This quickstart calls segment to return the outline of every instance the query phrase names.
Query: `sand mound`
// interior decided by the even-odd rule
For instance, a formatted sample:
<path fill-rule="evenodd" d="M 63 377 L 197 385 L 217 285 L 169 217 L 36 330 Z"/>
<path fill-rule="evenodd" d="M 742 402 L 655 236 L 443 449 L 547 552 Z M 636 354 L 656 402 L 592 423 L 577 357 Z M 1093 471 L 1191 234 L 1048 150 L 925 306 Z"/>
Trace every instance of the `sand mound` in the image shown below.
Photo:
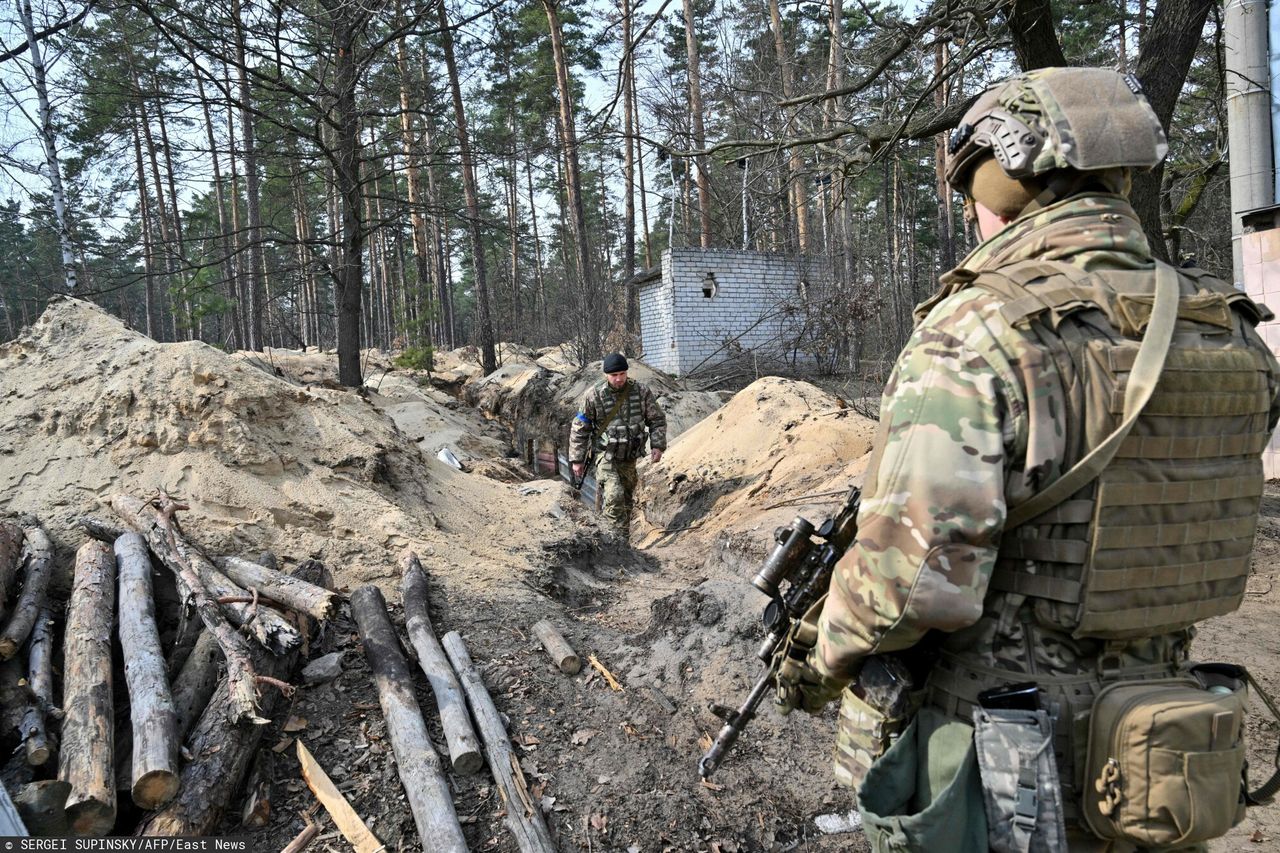
<path fill-rule="evenodd" d="M 843 408 L 836 397 L 806 382 L 766 376 L 739 392 L 726 405 L 675 440 L 661 462 L 644 474 L 640 496 L 646 521 L 654 530 L 651 540 L 663 529 L 684 533 L 686 527 L 703 533 L 732 535 L 749 530 L 772 529 L 776 516 L 784 521 L 801 511 L 830 508 L 840 497 L 825 493 L 841 491 L 861 479 L 875 433 L 875 423 Z M 768 509 L 785 500 L 786 506 Z M 812 494 L 812 500 L 798 500 Z"/>
<path fill-rule="evenodd" d="M 161 487 L 188 500 L 187 529 L 193 538 L 220 554 L 270 549 L 293 559 L 313 555 L 329 563 L 342 583 L 392 576 L 398 552 L 410 546 L 431 557 L 433 572 L 470 571 L 479 558 L 494 565 L 523 565 L 522 551 L 491 544 L 504 541 L 502 518 L 525 515 L 530 541 L 558 536 L 566 523 L 548 513 L 560 497 L 551 490 L 521 497 L 509 486 L 454 470 L 419 451 L 414 441 L 451 444 L 478 454 L 500 445 L 409 384 L 389 377 L 380 395 L 304 387 L 261 366 L 262 355 L 250 362 L 201 343 L 161 344 L 135 332 L 91 303 L 70 299 L 53 302 L 40 320 L 0 351 L 0 506 L 38 515 L 62 548 L 73 547 L 82 537 L 71 528 L 76 517 L 90 510 L 111 517 L 95 503 L 121 491 L 144 496 Z M 373 403 L 386 405 L 409 435 Z"/>

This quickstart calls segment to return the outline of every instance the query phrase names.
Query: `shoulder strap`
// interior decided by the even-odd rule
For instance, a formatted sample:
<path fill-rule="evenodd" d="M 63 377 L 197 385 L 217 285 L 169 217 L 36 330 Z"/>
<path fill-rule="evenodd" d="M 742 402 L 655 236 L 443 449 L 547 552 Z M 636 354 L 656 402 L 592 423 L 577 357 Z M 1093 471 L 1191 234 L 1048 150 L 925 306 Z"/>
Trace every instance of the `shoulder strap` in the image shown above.
<path fill-rule="evenodd" d="M 1004 528 L 1009 530 L 1035 518 L 1064 501 L 1095 479 L 1109 463 L 1130 431 L 1155 390 L 1168 352 L 1177 318 L 1179 298 L 1178 276 L 1173 268 L 1163 263 L 1157 263 L 1155 294 L 1150 323 L 1144 335 L 1125 389 L 1122 422 L 1111 434 L 1061 477 L 1024 502 L 1010 509 Z"/>

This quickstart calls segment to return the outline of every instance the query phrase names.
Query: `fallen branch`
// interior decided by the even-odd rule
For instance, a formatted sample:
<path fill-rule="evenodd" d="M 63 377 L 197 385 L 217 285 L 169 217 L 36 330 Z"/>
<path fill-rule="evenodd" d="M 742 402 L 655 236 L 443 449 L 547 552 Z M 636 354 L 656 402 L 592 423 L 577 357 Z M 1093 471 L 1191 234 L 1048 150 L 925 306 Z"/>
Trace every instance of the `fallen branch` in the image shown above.
<path fill-rule="evenodd" d="M 73 586 L 69 605 L 64 646 L 64 706 L 67 714 L 63 722 L 58 778 L 70 784 L 71 790 L 65 805 L 70 828 L 78 835 L 105 836 L 113 827 L 116 814 L 116 793 L 113 770 L 112 626 L 115 609 L 115 562 L 109 545 L 91 540 L 77 550 Z"/>
<path fill-rule="evenodd" d="M 442 638 L 442 644 L 462 684 L 483 739 L 487 762 L 506 806 L 506 823 L 522 853 L 553 853 L 556 849 L 538 806 L 530 802 L 527 785 L 513 750 L 504 725 L 460 635 L 456 632 L 449 632 Z"/>
<path fill-rule="evenodd" d="M 30 633 L 40 611 L 44 607 L 46 592 L 52 571 L 54 552 L 52 544 L 45 532 L 39 525 L 34 523 L 23 527 L 26 544 L 26 573 L 21 594 L 0 637 L 0 660 L 7 660 L 13 657 Z"/>
<path fill-rule="evenodd" d="M 613 691 L 622 691 L 623 687 L 617 680 L 613 674 L 602 664 L 594 654 L 590 654 L 588 658 L 589 663 L 603 676 Z"/>
<path fill-rule="evenodd" d="M 441 853 L 466 853 L 467 847 L 452 801 L 448 783 L 426 729 L 420 708 L 414 696 L 412 678 L 387 612 L 381 590 L 372 585 L 359 588 L 350 597 L 351 613 L 358 626 L 366 658 L 373 674 L 397 767 L 422 843 Z"/>
<path fill-rule="evenodd" d="M 403 559 L 402 601 L 404 605 L 407 634 L 417 654 L 418 662 L 432 689 L 446 739 L 453 769 L 461 775 L 477 772 L 484 764 L 479 740 L 471 724 L 464 695 L 445 654 L 440 645 L 429 617 L 427 603 L 427 577 L 416 554 L 410 552 Z"/>

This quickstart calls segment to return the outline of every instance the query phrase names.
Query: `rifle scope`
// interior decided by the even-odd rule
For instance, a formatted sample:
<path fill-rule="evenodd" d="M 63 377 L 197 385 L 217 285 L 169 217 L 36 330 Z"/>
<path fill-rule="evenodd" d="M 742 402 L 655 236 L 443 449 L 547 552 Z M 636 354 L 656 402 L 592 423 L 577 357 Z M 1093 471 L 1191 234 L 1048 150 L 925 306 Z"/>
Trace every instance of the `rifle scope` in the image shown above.
<path fill-rule="evenodd" d="M 778 543 L 752 581 L 754 586 L 773 600 L 779 597 L 778 584 L 782 581 L 788 579 L 796 567 L 804 560 L 812 543 L 810 538 L 814 531 L 813 525 L 802 517 L 796 517 L 790 527 L 779 527 L 775 533 L 775 539 Z"/>

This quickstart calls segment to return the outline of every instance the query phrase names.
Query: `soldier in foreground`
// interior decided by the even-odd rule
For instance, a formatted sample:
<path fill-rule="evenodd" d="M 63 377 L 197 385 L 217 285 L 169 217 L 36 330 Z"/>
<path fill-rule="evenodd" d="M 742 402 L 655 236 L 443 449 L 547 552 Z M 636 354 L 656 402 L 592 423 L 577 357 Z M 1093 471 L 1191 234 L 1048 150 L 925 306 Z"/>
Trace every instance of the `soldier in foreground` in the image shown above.
<path fill-rule="evenodd" d="M 652 391 L 637 381 L 628 378 L 628 362 L 620 352 L 605 356 L 602 365 L 604 379 L 586 392 L 571 426 L 569 456 L 575 480 L 581 482 L 589 466 L 589 458 L 598 455 L 597 484 L 602 493 L 602 511 L 613 532 L 624 542 L 628 540 L 630 518 L 637 479 L 636 464 L 644 453 L 647 432 L 651 462 L 659 462 L 666 445 L 666 419 Z"/>
<path fill-rule="evenodd" d="M 836 566 L 828 596 L 809 613 L 811 648 L 794 633 L 777 677 L 779 705 L 813 712 L 842 695 L 835 773 L 857 793 L 872 849 L 928 851 L 1196 850 L 1240 821 L 1248 796 L 1241 784 L 1246 671 L 1228 664 L 1190 665 L 1187 657 L 1196 622 L 1236 610 L 1243 598 L 1263 481 L 1260 455 L 1277 421 L 1277 364 L 1253 327 L 1270 313 L 1221 280 L 1195 268 L 1177 270 L 1154 259 L 1127 195 L 1131 170 L 1153 168 L 1168 150 L 1162 127 L 1134 79 L 1105 69 L 1041 69 L 1012 78 L 981 95 L 952 136 L 947 177 L 984 240 L 916 311 L 918 324 L 885 389 L 875 453 L 866 476 L 856 542 Z M 914 715 L 883 756 L 866 747 L 867 721 L 877 718 L 849 686 L 868 657 L 921 645 L 935 654 Z"/>

